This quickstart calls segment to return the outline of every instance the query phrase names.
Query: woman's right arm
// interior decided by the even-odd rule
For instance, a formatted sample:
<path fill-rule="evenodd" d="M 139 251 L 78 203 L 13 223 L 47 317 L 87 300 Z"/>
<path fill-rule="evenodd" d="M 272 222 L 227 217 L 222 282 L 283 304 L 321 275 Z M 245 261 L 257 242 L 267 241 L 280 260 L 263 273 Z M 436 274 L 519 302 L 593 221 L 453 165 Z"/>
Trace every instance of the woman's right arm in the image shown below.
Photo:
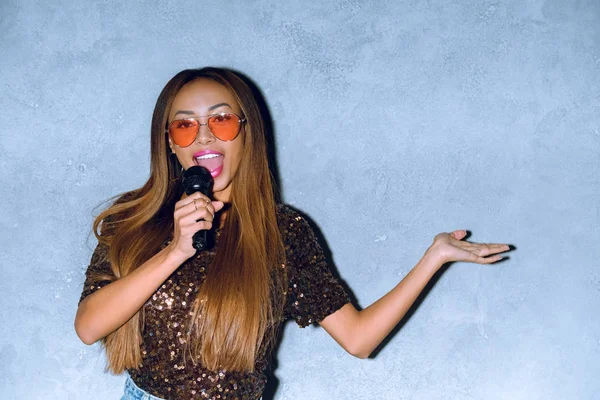
<path fill-rule="evenodd" d="M 76 315 L 74 324 L 77 335 L 86 344 L 92 344 L 118 329 L 139 311 L 149 298 L 182 263 L 196 253 L 192 245 L 194 232 L 211 229 L 215 213 L 224 207 L 221 201 L 211 201 L 199 191 L 184 198 L 176 203 L 174 214 L 174 229 L 173 240 L 167 246 L 126 276 L 116 280 L 85 297 L 79 305 Z M 200 199 L 205 201 L 194 202 Z"/>
<path fill-rule="evenodd" d="M 144 304 L 163 283 L 186 259 L 179 255 L 167 246 L 143 264 L 128 275 L 109 284 L 84 298 L 78 308 L 75 320 L 75 329 L 78 336 L 84 343 L 89 345 L 94 343 L 120 327 L 139 311 Z"/>

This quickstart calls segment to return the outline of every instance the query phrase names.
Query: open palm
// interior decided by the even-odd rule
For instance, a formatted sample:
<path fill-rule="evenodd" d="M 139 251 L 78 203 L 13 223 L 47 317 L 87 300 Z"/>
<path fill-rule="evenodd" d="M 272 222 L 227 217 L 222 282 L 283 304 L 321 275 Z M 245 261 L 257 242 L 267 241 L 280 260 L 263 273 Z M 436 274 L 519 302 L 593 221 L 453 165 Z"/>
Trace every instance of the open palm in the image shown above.
<path fill-rule="evenodd" d="M 433 252 L 439 259 L 441 263 L 445 263 L 459 261 L 471 262 L 481 264 L 488 264 L 496 262 L 503 258 L 499 253 L 507 251 L 511 249 L 508 244 L 476 243 L 468 242 L 463 240 L 468 233 L 464 230 L 457 230 L 450 233 L 443 232 L 436 235 L 429 251 Z"/>

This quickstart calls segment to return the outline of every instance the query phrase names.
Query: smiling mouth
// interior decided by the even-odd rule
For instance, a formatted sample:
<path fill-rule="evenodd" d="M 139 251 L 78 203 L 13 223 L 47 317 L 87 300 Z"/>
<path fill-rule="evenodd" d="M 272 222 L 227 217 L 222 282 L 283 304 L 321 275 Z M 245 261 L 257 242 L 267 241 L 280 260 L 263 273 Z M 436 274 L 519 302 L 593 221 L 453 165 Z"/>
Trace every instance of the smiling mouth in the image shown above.
<path fill-rule="evenodd" d="M 194 158 L 195 165 L 201 166 L 205 168 L 210 172 L 212 177 L 214 178 L 219 175 L 222 171 L 223 167 L 224 156 L 219 153 L 209 153 Z"/>

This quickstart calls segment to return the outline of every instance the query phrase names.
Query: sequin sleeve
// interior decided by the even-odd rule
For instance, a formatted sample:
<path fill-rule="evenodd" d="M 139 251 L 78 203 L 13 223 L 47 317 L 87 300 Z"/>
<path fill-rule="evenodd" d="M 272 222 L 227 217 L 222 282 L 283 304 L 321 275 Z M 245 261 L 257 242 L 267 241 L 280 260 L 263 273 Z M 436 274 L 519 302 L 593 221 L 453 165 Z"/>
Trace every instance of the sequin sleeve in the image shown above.
<path fill-rule="evenodd" d="M 305 327 L 313 323 L 322 321 L 326 317 L 339 309 L 351 300 L 339 281 L 333 275 L 322 250 L 312 229 L 306 220 L 296 212 L 288 209 L 287 213 L 291 218 L 287 219 L 285 229 L 288 271 L 288 293 L 285 314 L 286 318 L 293 318 L 300 327 Z"/>
<path fill-rule="evenodd" d="M 108 257 L 108 247 L 104 244 L 98 244 L 93 253 L 85 274 L 86 278 L 83 285 L 83 289 L 80 297 L 79 304 L 87 296 L 110 283 L 115 279 Z"/>

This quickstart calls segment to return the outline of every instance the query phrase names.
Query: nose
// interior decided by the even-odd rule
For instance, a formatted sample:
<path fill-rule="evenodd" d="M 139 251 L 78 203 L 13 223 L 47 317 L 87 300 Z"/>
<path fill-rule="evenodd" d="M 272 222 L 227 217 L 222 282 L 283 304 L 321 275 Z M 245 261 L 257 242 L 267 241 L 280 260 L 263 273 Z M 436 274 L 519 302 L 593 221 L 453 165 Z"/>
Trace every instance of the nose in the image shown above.
<path fill-rule="evenodd" d="M 196 139 L 196 143 L 204 145 L 215 141 L 215 137 L 214 136 L 210 130 L 207 123 L 200 123 L 198 129 L 198 133 Z"/>

